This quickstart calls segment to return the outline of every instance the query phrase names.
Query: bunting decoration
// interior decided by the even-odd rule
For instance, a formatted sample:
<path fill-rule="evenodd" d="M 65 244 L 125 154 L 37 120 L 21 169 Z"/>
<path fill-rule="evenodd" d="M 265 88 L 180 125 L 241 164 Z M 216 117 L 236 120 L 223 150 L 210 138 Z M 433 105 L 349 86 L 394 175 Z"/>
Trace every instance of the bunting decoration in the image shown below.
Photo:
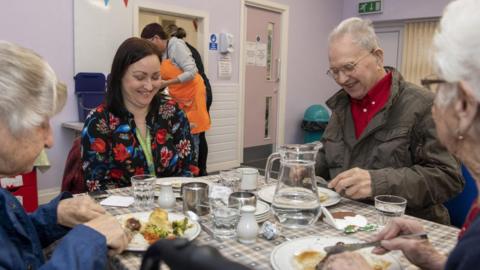
<path fill-rule="evenodd" d="M 104 0 L 105 7 L 106 6 L 108 6 L 109 0 Z"/>
<path fill-rule="evenodd" d="M 123 0 L 123 1 L 125 5 L 126 8 L 128 5 L 128 0 Z"/>

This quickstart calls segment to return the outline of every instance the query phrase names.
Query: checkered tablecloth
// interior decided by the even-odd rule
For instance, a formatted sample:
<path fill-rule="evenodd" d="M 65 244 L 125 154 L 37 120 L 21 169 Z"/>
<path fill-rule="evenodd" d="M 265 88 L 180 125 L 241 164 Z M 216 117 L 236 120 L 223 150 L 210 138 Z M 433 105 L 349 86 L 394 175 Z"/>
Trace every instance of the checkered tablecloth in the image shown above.
<path fill-rule="evenodd" d="M 270 254 L 275 247 L 286 241 L 282 236 L 272 241 L 268 241 L 262 238 L 258 238 L 255 244 L 244 245 L 234 240 L 227 240 L 220 242 L 214 239 L 203 230 L 198 237 L 194 240 L 198 245 L 210 245 L 215 247 L 225 256 L 230 259 L 241 263 L 248 266 L 253 269 L 272 269 L 270 262 Z M 457 241 L 458 228 L 443 225 L 424 220 L 419 219 L 423 224 L 428 234 L 430 240 L 437 249 L 443 253 L 448 254 L 454 246 Z M 322 221 L 318 221 L 315 225 L 301 230 L 283 229 L 282 234 L 289 238 L 296 238 L 309 236 L 334 237 L 346 236 L 343 232 L 334 229 Z M 376 217 L 376 212 L 373 206 L 343 198 L 336 206 L 329 207 L 329 211 L 351 211 L 366 217 L 369 222 L 375 223 Z M 110 264 L 115 269 L 139 269 L 141 263 L 142 253 L 126 251 L 121 254 L 110 258 Z M 114 215 L 117 215 L 152 210 L 147 208 L 127 207 L 129 208 L 111 207 L 107 207 L 107 211 Z M 406 269 L 417 269 L 411 265 L 401 253 L 402 252 L 392 252 L 393 256 L 397 257 L 402 265 Z M 348 236 L 357 238 L 363 240 L 368 240 L 375 232 L 358 232 Z M 128 187 L 123 189 L 109 190 L 109 193 L 117 195 L 131 195 L 131 191 Z M 202 177 L 202 179 L 213 181 L 217 181 L 219 179 L 217 175 Z M 205 217 L 200 221 L 210 227 L 211 225 L 210 221 Z M 181 211 L 181 203 L 177 203 L 176 210 Z M 274 221 L 272 215 L 271 220 Z"/>

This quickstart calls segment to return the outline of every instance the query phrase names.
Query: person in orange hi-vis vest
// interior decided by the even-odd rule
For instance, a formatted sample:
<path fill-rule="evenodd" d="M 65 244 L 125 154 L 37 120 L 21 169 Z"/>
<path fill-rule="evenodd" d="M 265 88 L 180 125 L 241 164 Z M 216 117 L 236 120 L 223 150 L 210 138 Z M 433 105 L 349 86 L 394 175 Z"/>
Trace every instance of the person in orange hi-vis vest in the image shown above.
<path fill-rule="evenodd" d="M 156 44 L 163 54 L 160 70 L 163 87 L 167 87 L 169 95 L 173 98 L 186 113 L 189 121 L 194 142 L 195 154 L 195 164 L 198 164 L 198 156 L 200 140 L 199 134 L 209 129 L 211 124 L 206 105 L 206 92 L 203 80 L 198 73 L 198 70 L 189 50 L 184 41 L 175 37 L 169 37 L 164 30 L 162 26 L 157 23 L 151 23 L 144 27 L 141 34 L 142 38 L 147 39 Z"/>

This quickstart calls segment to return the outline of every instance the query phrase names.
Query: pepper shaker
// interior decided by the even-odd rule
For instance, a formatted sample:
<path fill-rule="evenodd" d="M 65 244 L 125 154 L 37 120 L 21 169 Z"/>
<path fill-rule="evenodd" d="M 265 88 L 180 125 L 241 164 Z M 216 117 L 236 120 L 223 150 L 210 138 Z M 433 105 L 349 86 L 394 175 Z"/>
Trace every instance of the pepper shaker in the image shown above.
<path fill-rule="evenodd" d="M 239 222 L 237 226 L 237 234 L 239 242 L 245 244 L 250 244 L 255 243 L 259 228 L 256 220 L 254 214 L 257 209 L 253 206 L 249 205 L 241 206 L 241 217 Z"/>
<path fill-rule="evenodd" d="M 175 197 L 173 191 L 171 182 L 162 182 L 158 185 L 160 185 L 160 190 L 158 200 L 159 207 L 168 211 L 172 211 L 174 207 L 176 202 Z"/>

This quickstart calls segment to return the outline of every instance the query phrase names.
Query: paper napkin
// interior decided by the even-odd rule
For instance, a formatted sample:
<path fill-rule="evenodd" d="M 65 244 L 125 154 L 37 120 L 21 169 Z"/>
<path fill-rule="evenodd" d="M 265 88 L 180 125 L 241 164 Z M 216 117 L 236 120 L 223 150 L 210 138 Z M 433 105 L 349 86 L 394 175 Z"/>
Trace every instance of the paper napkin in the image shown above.
<path fill-rule="evenodd" d="M 104 206 L 126 207 L 127 207 L 134 203 L 134 198 L 130 196 L 122 196 L 112 195 L 101 201 L 100 204 Z"/>

